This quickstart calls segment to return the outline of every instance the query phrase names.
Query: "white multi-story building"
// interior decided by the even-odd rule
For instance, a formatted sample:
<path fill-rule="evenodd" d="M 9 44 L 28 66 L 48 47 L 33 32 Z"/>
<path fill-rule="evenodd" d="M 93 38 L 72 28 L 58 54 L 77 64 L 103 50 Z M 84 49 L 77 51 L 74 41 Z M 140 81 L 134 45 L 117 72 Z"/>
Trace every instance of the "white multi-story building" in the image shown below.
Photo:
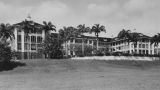
<path fill-rule="evenodd" d="M 26 31 L 21 27 L 25 24 L 24 23 L 23 21 L 21 22 L 13 25 L 17 28 L 14 29 L 14 37 L 15 35 L 14 41 L 13 39 L 11 46 L 12 44 L 12 51 L 13 49 L 16 53 L 17 51 L 17 58 L 20 59 L 29 59 L 42 58 L 43 55 L 37 51 L 42 49 L 42 42 L 44 39 L 45 35 L 45 31 L 41 29 L 34 29 Z M 42 25 L 32 21 L 33 20 L 27 20 L 25 21 L 37 27 L 41 28 L 42 26 Z"/>
<path fill-rule="evenodd" d="M 133 42 L 131 42 L 127 39 L 123 39 L 115 38 L 111 41 L 109 47 L 111 52 L 118 52 L 125 53 L 134 54 L 149 55 L 156 55 L 160 54 L 160 47 L 158 46 L 153 45 L 155 44 L 151 44 L 151 37 L 144 35 L 140 33 L 138 33 L 139 35 L 137 43 Z"/>
<path fill-rule="evenodd" d="M 94 54 L 94 51 L 97 50 L 97 39 L 96 37 L 86 36 L 79 36 L 75 38 L 70 38 L 70 40 L 68 40 L 66 44 L 63 44 L 65 53 L 65 55 L 78 56 L 82 55 L 82 47 L 83 43 L 82 43 L 83 41 L 82 40 L 84 39 L 84 53 L 85 55 L 89 55 Z M 105 51 L 107 48 L 109 44 L 109 41 L 112 39 L 110 38 L 99 37 L 98 40 L 98 50 Z"/>

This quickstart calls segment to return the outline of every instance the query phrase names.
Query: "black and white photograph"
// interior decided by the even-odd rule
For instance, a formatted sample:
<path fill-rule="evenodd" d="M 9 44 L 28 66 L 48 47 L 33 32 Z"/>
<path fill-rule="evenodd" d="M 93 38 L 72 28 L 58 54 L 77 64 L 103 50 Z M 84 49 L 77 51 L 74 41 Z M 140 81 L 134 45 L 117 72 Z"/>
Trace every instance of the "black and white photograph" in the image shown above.
<path fill-rule="evenodd" d="M 160 90 L 160 0 L 0 0 L 0 90 Z"/>

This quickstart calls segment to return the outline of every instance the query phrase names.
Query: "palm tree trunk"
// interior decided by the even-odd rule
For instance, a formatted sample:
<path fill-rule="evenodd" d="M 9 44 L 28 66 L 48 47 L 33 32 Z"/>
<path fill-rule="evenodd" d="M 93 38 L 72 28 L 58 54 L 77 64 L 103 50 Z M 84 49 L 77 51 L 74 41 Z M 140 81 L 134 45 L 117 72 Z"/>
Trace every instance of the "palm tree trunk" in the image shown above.
<path fill-rule="evenodd" d="M 84 38 L 82 36 L 82 54 L 84 57 Z"/>
<path fill-rule="evenodd" d="M 66 56 L 68 56 L 68 48 L 67 41 L 65 42 L 66 52 Z"/>
<path fill-rule="evenodd" d="M 99 41 L 97 37 L 97 50 L 100 50 L 98 49 L 99 45 Z"/>

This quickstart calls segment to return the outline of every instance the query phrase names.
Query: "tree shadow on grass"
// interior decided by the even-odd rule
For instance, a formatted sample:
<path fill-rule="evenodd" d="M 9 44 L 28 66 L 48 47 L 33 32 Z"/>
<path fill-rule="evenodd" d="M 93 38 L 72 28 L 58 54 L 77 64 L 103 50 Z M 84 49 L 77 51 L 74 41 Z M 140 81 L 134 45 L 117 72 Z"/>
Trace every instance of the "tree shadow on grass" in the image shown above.
<path fill-rule="evenodd" d="M 0 72 L 3 71 L 13 70 L 15 68 L 19 66 L 25 66 L 26 64 L 21 62 L 11 61 L 9 62 L 0 62 Z"/>

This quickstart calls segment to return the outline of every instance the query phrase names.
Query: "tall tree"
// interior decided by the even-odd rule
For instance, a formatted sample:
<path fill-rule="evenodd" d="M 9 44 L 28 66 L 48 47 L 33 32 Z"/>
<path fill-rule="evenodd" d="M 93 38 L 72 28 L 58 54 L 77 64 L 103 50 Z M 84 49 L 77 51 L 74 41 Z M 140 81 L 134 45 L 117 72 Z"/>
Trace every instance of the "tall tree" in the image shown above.
<path fill-rule="evenodd" d="M 97 51 L 98 49 L 98 45 L 99 41 L 98 37 L 99 39 L 99 34 L 102 32 L 106 32 L 105 26 L 99 24 L 95 24 L 93 27 L 92 25 L 91 32 L 94 32 L 97 39 Z"/>
<path fill-rule="evenodd" d="M 90 30 L 90 28 L 85 26 L 85 24 L 81 25 L 78 25 L 77 27 L 78 29 L 78 33 L 81 35 L 82 39 L 82 55 L 84 55 L 84 33 L 88 33 Z"/>
<path fill-rule="evenodd" d="M 62 43 L 61 39 L 59 39 L 52 34 L 48 35 L 47 35 L 45 39 L 43 44 L 43 48 L 42 52 L 45 54 L 45 58 L 55 58 L 53 59 L 57 58 L 55 59 L 62 58 L 63 57 L 62 50 Z"/>
<path fill-rule="evenodd" d="M 47 23 L 46 21 L 43 21 L 43 28 L 45 31 L 45 35 L 49 34 L 50 31 L 56 31 L 56 26 L 54 25 L 50 22 Z"/>
<path fill-rule="evenodd" d="M 72 38 L 77 37 L 78 33 L 76 29 L 76 28 L 69 26 L 71 27 L 64 27 L 61 29 L 59 31 L 60 38 L 64 40 L 63 41 L 65 44 L 65 50 L 67 57 L 68 55 L 68 41 L 70 40 L 71 36 Z"/>
<path fill-rule="evenodd" d="M 7 39 L 13 40 L 14 38 L 14 27 L 9 24 L 5 24 L 4 23 L 0 24 L 0 35 L 1 41 L 2 43 L 6 43 Z"/>
<path fill-rule="evenodd" d="M 121 39 L 125 39 L 124 38 L 126 39 L 131 38 L 130 33 L 132 31 L 128 30 L 122 29 L 124 30 L 120 31 L 117 37 Z"/>
<path fill-rule="evenodd" d="M 151 39 L 151 44 L 154 44 L 154 46 L 158 46 L 160 42 L 160 33 L 158 33 L 158 34 L 153 36 Z"/>
<path fill-rule="evenodd" d="M 127 40 L 128 44 L 131 42 L 133 43 L 134 47 L 137 47 L 137 42 L 141 39 L 144 39 L 142 38 L 141 38 L 140 33 L 132 32 L 130 31 L 132 30 L 128 30 L 122 29 L 124 30 L 120 31 L 117 37 L 120 39 L 124 39 Z"/>

